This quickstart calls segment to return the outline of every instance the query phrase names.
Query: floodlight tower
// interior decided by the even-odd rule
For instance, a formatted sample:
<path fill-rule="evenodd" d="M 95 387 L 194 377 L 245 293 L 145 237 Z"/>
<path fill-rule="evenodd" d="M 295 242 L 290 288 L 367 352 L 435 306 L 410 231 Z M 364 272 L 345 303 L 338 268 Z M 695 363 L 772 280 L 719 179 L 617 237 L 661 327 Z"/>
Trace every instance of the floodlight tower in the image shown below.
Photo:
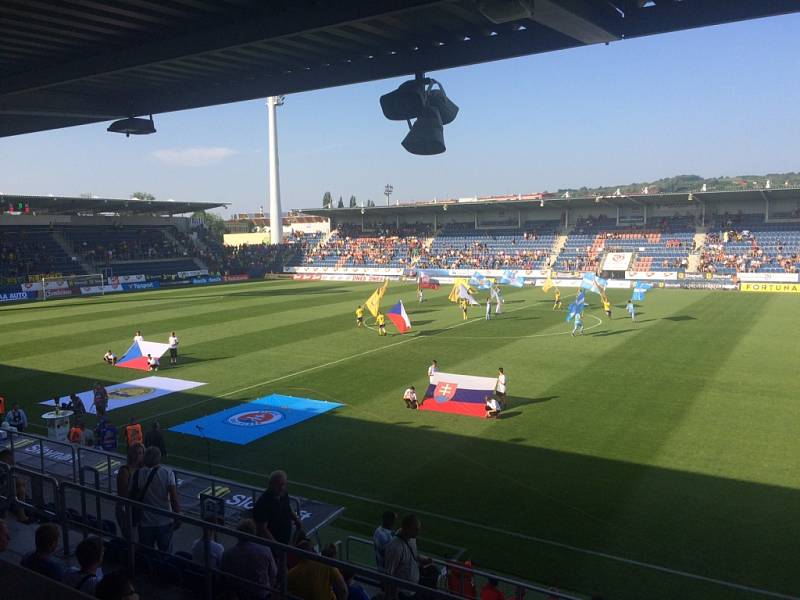
<path fill-rule="evenodd" d="M 285 96 L 271 96 L 267 98 L 269 133 L 269 168 L 270 190 L 270 243 L 277 244 L 282 243 L 282 219 L 280 199 L 279 169 L 278 158 L 276 107 L 284 104 Z"/>

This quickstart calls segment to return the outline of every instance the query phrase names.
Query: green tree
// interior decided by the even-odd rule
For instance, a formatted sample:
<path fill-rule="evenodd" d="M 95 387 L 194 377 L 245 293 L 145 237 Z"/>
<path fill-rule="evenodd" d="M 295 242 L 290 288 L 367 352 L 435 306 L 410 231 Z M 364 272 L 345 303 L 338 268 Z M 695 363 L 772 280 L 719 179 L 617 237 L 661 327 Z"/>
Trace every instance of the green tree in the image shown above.
<path fill-rule="evenodd" d="M 349 206 L 350 208 L 354 208 L 357 207 L 357 201 L 355 195 L 351 195 L 349 202 Z"/>
<path fill-rule="evenodd" d="M 221 241 L 226 231 L 224 220 L 218 215 L 204 211 L 197 211 L 191 216 L 194 218 L 201 219 L 204 223 L 205 227 L 217 238 Z"/>
<path fill-rule="evenodd" d="M 340 196 L 337 207 L 340 208 L 344 208 L 344 204 L 342 196 Z"/>
<path fill-rule="evenodd" d="M 157 200 L 155 196 L 149 193 L 145 192 L 134 192 L 131 196 L 132 198 L 140 200 L 152 201 Z"/>
<path fill-rule="evenodd" d="M 323 208 L 331 208 L 333 202 L 331 194 L 329 191 L 326 191 L 323 196 L 322 203 Z"/>

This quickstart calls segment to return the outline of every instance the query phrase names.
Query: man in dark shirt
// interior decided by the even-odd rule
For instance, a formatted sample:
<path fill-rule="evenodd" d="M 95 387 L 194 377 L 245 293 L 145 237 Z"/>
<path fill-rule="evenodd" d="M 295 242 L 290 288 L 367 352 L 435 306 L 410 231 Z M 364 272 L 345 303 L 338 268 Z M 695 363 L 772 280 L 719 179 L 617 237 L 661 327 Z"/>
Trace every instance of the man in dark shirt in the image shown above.
<path fill-rule="evenodd" d="M 59 582 L 63 580 L 65 570 L 63 564 L 52 557 L 58 547 L 60 536 L 60 529 L 54 524 L 45 524 L 38 527 L 35 534 L 35 538 L 36 550 L 26 556 L 21 560 L 20 565 Z"/>
<path fill-rule="evenodd" d="M 158 447 L 161 452 L 161 456 L 162 460 L 166 459 L 167 455 L 163 433 L 160 428 L 160 424 L 158 421 L 154 421 L 152 425 L 151 431 L 147 432 L 144 437 L 144 444 L 146 448 L 153 446 Z"/>
<path fill-rule="evenodd" d="M 290 545 L 292 530 L 293 521 L 299 531 L 302 527 L 300 518 L 292 509 L 287 491 L 288 481 L 286 473 L 281 470 L 277 470 L 270 474 L 267 488 L 262 494 L 256 503 L 253 510 L 253 518 L 256 523 L 258 536 L 277 541 L 284 544 Z"/>

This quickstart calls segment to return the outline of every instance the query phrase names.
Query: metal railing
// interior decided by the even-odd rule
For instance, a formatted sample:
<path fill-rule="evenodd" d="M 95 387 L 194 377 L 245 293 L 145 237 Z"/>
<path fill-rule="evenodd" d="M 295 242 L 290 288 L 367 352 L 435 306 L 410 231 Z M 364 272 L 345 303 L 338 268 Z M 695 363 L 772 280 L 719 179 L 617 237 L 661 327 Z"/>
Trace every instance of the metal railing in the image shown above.
<path fill-rule="evenodd" d="M 561 592 L 554 589 L 477 569 L 473 567 L 468 567 L 462 563 L 430 557 L 434 564 L 440 569 L 448 573 L 454 572 L 460 575 L 459 580 L 460 590 L 450 592 L 462 598 L 473 598 L 465 587 L 468 575 L 473 578 L 494 579 L 514 592 L 513 599 L 522 600 L 527 596 L 528 600 L 543 598 L 563 600 L 582 600 L 577 596 Z M 351 535 L 345 540 L 345 560 L 351 561 L 351 546 L 356 544 L 373 548 L 373 540 Z"/>

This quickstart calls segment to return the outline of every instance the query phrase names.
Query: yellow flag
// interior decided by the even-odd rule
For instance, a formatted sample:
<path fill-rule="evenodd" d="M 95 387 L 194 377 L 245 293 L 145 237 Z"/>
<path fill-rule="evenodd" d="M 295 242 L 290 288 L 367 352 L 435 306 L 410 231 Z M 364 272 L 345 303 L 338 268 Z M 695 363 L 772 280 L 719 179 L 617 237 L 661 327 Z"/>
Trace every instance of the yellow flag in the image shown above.
<path fill-rule="evenodd" d="M 375 318 L 380 313 L 380 303 L 384 295 L 388 285 L 388 278 L 382 286 L 376 289 L 376 290 L 364 304 L 364 305 Z"/>
<path fill-rule="evenodd" d="M 543 285 L 542 290 L 544 293 L 548 293 L 550 289 L 554 286 L 554 283 L 552 279 L 552 271 L 550 271 L 546 280 Z"/>
<path fill-rule="evenodd" d="M 447 299 L 451 302 L 457 303 L 460 298 L 459 293 L 459 289 L 462 285 L 467 288 L 469 288 L 469 280 L 465 278 L 456 278 L 454 281 L 453 286 L 449 295 Z"/>

